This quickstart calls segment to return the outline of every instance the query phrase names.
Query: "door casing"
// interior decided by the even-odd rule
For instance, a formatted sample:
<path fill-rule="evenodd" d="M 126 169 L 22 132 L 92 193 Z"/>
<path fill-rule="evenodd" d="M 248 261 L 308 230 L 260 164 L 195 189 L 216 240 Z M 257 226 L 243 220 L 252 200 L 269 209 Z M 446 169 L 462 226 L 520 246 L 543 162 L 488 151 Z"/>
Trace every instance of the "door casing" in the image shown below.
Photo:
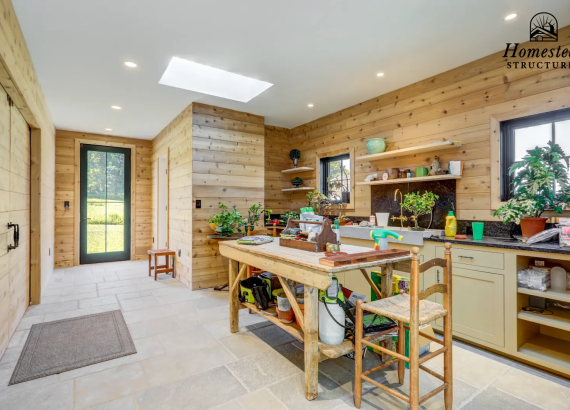
<path fill-rule="evenodd" d="M 168 174 L 168 155 L 166 153 L 158 159 L 158 191 L 157 200 L 158 204 L 157 206 L 158 210 L 157 227 L 157 239 L 155 248 L 158 249 L 168 248 L 168 202 L 168 183 L 169 179 Z"/>

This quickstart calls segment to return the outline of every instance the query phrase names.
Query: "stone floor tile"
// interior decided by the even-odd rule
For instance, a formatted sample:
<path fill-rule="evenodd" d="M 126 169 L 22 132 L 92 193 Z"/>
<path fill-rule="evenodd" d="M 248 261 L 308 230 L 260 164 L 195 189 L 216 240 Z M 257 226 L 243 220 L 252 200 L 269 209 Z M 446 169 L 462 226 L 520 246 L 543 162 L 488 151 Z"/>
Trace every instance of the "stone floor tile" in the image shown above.
<path fill-rule="evenodd" d="M 122 294 L 134 292 L 138 292 L 139 288 L 135 285 L 128 285 L 126 286 L 116 287 L 105 289 L 99 289 L 98 292 L 99 296 L 105 296 Z"/>
<path fill-rule="evenodd" d="M 26 311 L 24 315 L 24 318 L 35 316 L 44 315 L 58 312 L 67 311 L 78 309 L 78 301 L 67 301 L 69 302 L 64 302 L 48 304 L 44 305 L 43 304 L 30 306 Z"/>
<path fill-rule="evenodd" d="M 94 298 L 98 297 L 98 295 L 97 291 L 93 291 L 95 292 L 82 293 L 78 294 L 73 294 L 62 296 L 60 296 L 60 302 L 72 301 L 84 299 L 89 298 Z"/>
<path fill-rule="evenodd" d="M 136 398 L 131 395 L 130 396 L 126 396 L 120 399 L 114 400 L 110 402 L 105 403 L 95 407 L 91 407 L 89 410 L 137 410 L 136 403 Z"/>
<path fill-rule="evenodd" d="M 218 367 L 169 384 L 159 386 L 137 393 L 137 397 L 140 410 L 169 410 L 173 409 L 196 410 L 202 410 L 209 409 L 227 402 L 246 393 L 245 389 L 225 367 Z"/>
<path fill-rule="evenodd" d="M 250 391 L 254 391 L 266 387 L 271 384 L 288 377 L 303 373 L 300 369 L 275 350 L 265 352 L 244 358 L 240 360 L 227 364 L 227 366 L 230 370 L 242 383 Z"/>
<path fill-rule="evenodd" d="M 84 285 L 91 284 L 95 284 L 105 282 L 105 278 L 99 275 L 93 275 L 77 274 L 75 275 L 74 276 L 74 286 Z"/>
<path fill-rule="evenodd" d="M 207 410 L 248 410 L 243 407 L 235 400 L 231 400 L 231 401 L 212 407 Z"/>
<path fill-rule="evenodd" d="M 124 317 L 127 324 L 131 324 L 165 317 L 170 317 L 175 315 L 175 310 L 169 305 L 162 305 L 160 306 L 152 307 L 133 311 L 124 313 Z"/>
<path fill-rule="evenodd" d="M 118 302 L 114 304 L 111 304 L 93 307 L 72 310 L 61 312 L 47 314 L 44 318 L 44 322 L 48 322 L 52 321 L 65 319 L 87 315 L 101 313 L 105 311 L 114 310 L 118 310 L 119 308 Z"/>
<path fill-rule="evenodd" d="M 121 287 L 135 285 L 141 283 L 142 279 L 138 278 L 136 279 L 121 280 L 113 281 L 108 281 L 104 283 L 100 283 L 96 286 L 99 290 L 103 289 L 107 289 L 117 287 Z"/>
<path fill-rule="evenodd" d="M 504 374 L 499 377 L 491 386 L 502 391 L 548 410 L 570 409 L 570 388 L 561 385 L 552 381 L 524 371 L 515 368 L 511 368 Z"/>
<path fill-rule="evenodd" d="M 251 315 L 244 315 L 239 317 L 239 328 L 240 332 L 245 332 L 255 328 L 270 325 L 272 323 L 260 315 L 253 314 Z M 229 325 L 229 320 L 227 319 L 220 320 L 203 323 L 202 326 L 213 336 L 218 339 L 232 335 Z M 198 318 L 195 322 L 199 322 Z"/>
<path fill-rule="evenodd" d="M 236 399 L 237 403 L 239 403 L 243 409 L 250 410 L 264 410 L 268 409 L 275 410 L 289 410 L 267 389 L 262 389 L 256 391 L 252 393 L 247 394 Z"/>
<path fill-rule="evenodd" d="M 506 364 L 498 362 L 492 359 L 454 345 L 453 348 L 453 372 L 454 376 L 471 385 L 480 389 L 485 387 L 500 375 L 511 367 Z M 425 366 L 437 371 L 441 374 L 443 373 L 443 355 L 439 355 L 425 363 Z M 437 349 L 438 344 L 432 343 L 432 349 Z"/>
<path fill-rule="evenodd" d="M 164 333 L 158 336 L 159 339 L 167 352 L 170 353 L 175 351 L 189 349 L 187 348 L 199 349 L 212 346 L 216 346 L 220 349 L 223 349 L 221 345 L 200 325 L 196 325 L 196 326 L 180 330 L 174 332 Z"/>
<path fill-rule="evenodd" d="M 46 296 L 43 294 L 42 293 L 41 300 L 41 304 L 46 304 L 57 303 L 61 302 L 60 298 L 61 298 L 59 294 L 57 295 L 50 296 Z M 57 289 L 61 291 L 63 289 Z"/>
<path fill-rule="evenodd" d="M 29 330 L 22 330 L 18 331 L 15 331 L 10 340 L 9 345 L 8 343 L 8 348 L 18 347 L 24 343 L 29 333 Z"/>
<path fill-rule="evenodd" d="M 24 347 L 24 344 L 13 348 L 6 349 L 3 355 L 0 359 L 0 370 L 7 369 L 14 369 Z"/>
<path fill-rule="evenodd" d="M 319 375 L 318 398 L 312 401 L 305 400 L 304 391 L 304 375 L 300 374 L 275 383 L 268 388 L 278 399 L 286 405 L 288 409 L 293 410 L 317 409 L 328 410 L 342 405 L 343 401 L 350 400 L 350 394 L 343 389 L 338 385 L 320 373 Z"/>
<path fill-rule="evenodd" d="M 201 291 L 199 292 L 194 292 L 198 295 L 200 295 L 200 298 L 191 302 L 199 309 L 207 309 L 220 306 L 229 306 L 229 296 L 228 292 L 207 292 Z"/>
<path fill-rule="evenodd" d="M 54 289 L 46 289 L 42 290 L 42 300 L 44 296 L 60 296 L 63 289 L 61 288 L 56 288 Z"/>
<path fill-rule="evenodd" d="M 180 326 L 179 326 L 174 317 L 166 317 L 153 320 L 142 322 L 135 323 L 128 325 L 131 335 L 134 340 L 146 337 L 158 335 L 177 331 L 181 330 Z"/>
<path fill-rule="evenodd" d="M 120 303 L 122 310 L 125 312 L 142 309 L 145 308 L 149 308 L 160 305 L 159 301 L 152 295 L 144 297 L 122 300 L 121 299 Z"/>
<path fill-rule="evenodd" d="M 74 396 L 76 409 L 84 409 L 98 405 L 130 395 L 138 391 L 143 390 L 148 387 L 148 381 L 140 363 L 137 362 L 80 377 L 75 379 L 75 389 Z"/>
<path fill-rule="evenodd" d="M 273 326 L 268 326 L 256 328 L 251 330 L 257 337 L 269 345 L 274 347 L 289 343 L 298 340 L 287 332 L 275 325 L 271 325 Z"/>
<path fill-rule="evenodd" d="M 30 381 L 19 383 L 9 386 L 8 385 L 13 373 L 15 367 L 15 363 L 13 368 L 11 367 L 0 370 L 0 396 L 14 394 L 48 385 L 53 384 L 58 382 L 58 375 L 53 375 L 36 379 Z"/>
<path fill-rule="evenodd" d="M 98 306 L 117 303 L 117 297 L 114 295 L 110 295 L 108 296 L 97 297 L 91 298 L 87 298 L 80 300 L 79 301 L 79 309 Z"/>
<path fill-rule="evenodd" d="M 8 395 L 0 394 L 0 409 L 13 410 L 73 410 L 73 381 L 67 381 L 24 391 L 17 393 Z"/>
<path fill-rule="evenodd" d="M 71 295 L 85 293 L 96 292 L 97 290 L 97 285 L 95 284 L 86 284 L 88 285 L 83 285 L 64 288 L 62 291 L 61 296 Z"/>
<path fill-rule="evenodd" d="M 218 367 L 222 366 L 235 360 L 234 356 L 218 345 L 197 349 L 191 348 L 181 349 L 171 352 L 167 350 L 166 354 L 147 359 L 141 362 L 146 373 L 150 385 L 160 385 L 182 379 L 194 374 L 202 372 Z"/>
<path fill-rule="evenodd" d="M 124 293 L 116 294 L 116 296 L 120 301 L 130 299 L 142 297 L 152 295 L 151 291 L 146 290 L 148 291 L 137 291 L 128 293 Z"/>
<path fill-rule="evenodd" d="M 489 410 L 493 409 L 502 410 L 539 410 L 544 408 L 542 407 L 538 407 L 511 395 L 505 393 L 492 387 L 490 387 L 483 391 L 476 396 L 469 402 L 460 409 L 465 410 Z M 563 407 L 557 407 L 558 410 L 569 409 L 570 405 L 567 401 Z"/>
<path fill-rule="evenodd" d="M 239 359 L 273 349 L 269 345 L 250 332 L 246 332 L 242 333 L 237 333 L 218 340 Z"/>
<path fill-rule="evenodd" d="M 34 324 L 41 323 L 44 321 L 45 315 L 38 315 L 40 316 L 36 316 L 26 317 L 22 318 L 16 329 L 16 331 L 25 330 L 29 330 Z"/>
<path fill-rule="evenodd" d="M 180 292 L 163 294 L 156 297 L 162 304 L 174 304 L 180 302 L 188 301 L 192 301 L 199 305 L 199 302 L 204 300 L 204 299 L 199 292 L 193 292 L 186 289 Z M 153 292 L 164 290 L 178 289 L 176 287 L 172 287 L 165 289 L 154 289 Z"/>
<path fill-rule="evenodd" d="M 154 289 L 151 291 L 154 296 L 162 296 L 170 294 L 179 293 L 200 293 L 197 291 L 192 291 L 192 290 L 185 287 L 173 286 L 170 286 L 158 289 Z"/>

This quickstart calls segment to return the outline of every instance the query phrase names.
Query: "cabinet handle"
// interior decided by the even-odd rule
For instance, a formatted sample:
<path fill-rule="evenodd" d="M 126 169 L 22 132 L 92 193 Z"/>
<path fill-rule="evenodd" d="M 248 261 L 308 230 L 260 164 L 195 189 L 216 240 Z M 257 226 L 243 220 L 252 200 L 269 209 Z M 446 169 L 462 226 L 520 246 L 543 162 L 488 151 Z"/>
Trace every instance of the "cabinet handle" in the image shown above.
<path fill-rule="evenodd" d="M 474 257 L 468 256 L 459 255 L 458 257 L 460 258 L 469 259 L 474 259 Z"/>

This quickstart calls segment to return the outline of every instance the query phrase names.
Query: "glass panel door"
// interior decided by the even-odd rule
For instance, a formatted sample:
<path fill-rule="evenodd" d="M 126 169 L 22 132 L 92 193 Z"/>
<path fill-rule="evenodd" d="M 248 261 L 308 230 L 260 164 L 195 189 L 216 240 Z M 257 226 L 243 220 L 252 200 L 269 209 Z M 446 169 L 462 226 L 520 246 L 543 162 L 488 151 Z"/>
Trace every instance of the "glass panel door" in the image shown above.
<path fill-rule="evenodd" d="M 126 260 L 130 259 L 131 167 L 130 149 L 82 144 L 80 155 L 80 251 L 80 263 L 84 264 Z"/>

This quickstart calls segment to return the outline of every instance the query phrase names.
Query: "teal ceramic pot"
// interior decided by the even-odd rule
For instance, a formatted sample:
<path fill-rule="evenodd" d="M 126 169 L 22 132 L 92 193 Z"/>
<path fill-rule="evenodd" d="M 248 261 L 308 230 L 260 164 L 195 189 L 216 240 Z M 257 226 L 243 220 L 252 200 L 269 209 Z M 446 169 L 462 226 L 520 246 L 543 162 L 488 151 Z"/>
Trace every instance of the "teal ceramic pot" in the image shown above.
<path fill-rule="evenodd" d="M 366 144 L 366 147 L 368 154 L 376 154 L 384 152 L 386 148 L 386 143 L 384 138 L 375 138 L 373 139 L 369 139 Z"/>

